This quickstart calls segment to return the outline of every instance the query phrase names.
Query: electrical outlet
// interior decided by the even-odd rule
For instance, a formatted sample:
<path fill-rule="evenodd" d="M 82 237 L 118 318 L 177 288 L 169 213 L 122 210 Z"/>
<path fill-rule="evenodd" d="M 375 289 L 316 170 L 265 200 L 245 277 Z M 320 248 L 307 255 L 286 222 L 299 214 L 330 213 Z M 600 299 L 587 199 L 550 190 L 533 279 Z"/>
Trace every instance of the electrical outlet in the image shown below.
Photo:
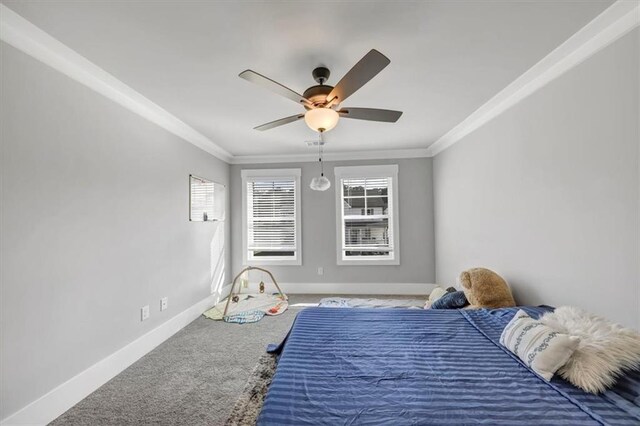
<path fill-rule="evenodd" d="M 317 274 L 321 276 L 321 274 L 322 276 L 324 272 L 323 267 L 318 267 L 317 270 Z"/>
<path fill-rule="evenodd" d="M 160 310 L 163 311 L 167 309 L 168 307 L 168 297 L 162 297 L 160 301 Z"/>
<path fill-rule="evenodd" d="M 143 321 L 149 318 L 150 313 L 149 312 L 149 305 L 147 305 L 141 308 L 141 321 Z"/>

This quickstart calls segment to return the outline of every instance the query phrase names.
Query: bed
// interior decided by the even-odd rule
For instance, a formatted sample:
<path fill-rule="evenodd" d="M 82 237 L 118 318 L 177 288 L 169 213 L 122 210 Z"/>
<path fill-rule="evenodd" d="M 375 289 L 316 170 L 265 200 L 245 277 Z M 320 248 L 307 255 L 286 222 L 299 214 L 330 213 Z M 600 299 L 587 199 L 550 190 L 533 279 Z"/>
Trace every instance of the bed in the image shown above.
<path fill-rule="evenodd" d="M 501 332 L 517 309 L 477 310 L 445 310 L 308 308 L 299 314 L 284 342 L 268 350 L 279 354 L 278 366 L 258 420 L 258 425 L 416 425 L 433 424 L 580 425 L 603 424 L 640 425 L 639 376 L 631 376 L 623 378 L 614 389 L 598 396 L 585 393 L 559 378 L 546 383 L 498 343 Z M 549 308 L 527 308 L 526 312 L 536 317 Z"/>

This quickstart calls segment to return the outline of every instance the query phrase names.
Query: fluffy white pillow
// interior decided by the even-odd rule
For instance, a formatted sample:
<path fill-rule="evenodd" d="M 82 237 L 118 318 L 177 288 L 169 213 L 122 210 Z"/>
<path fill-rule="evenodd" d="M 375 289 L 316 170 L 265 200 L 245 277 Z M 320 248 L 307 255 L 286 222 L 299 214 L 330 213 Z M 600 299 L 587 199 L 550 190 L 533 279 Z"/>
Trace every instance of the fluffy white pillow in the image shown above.
<path fill-rule="evenodd" d="M 618 377 L 627 369 L 640 368 L 640 334 L 634 330 L 626 328 L 600 317 L 594 315 L 575 307 L 564 306 L 557 308 L 554 312 L 543 315 L 539 321 L 559 331 L 579 337 L 580 343 L 568 362 L 557 371 L 562 377 L 574 385 L 590 393 L 599 393 L 614 385 Z"/>
<path fill-rule="evenodd" d="M 551 379 L 557 370 L 566 363 L 577 347 L 579 342 L 578 338 L 564 334 L 551 328 L 540 322 L 533 319 L 523 310 L 519 310 L 503 331 L 500 339 L 500 343 L 521 359 L 527 365 L 547 381 Z"/>

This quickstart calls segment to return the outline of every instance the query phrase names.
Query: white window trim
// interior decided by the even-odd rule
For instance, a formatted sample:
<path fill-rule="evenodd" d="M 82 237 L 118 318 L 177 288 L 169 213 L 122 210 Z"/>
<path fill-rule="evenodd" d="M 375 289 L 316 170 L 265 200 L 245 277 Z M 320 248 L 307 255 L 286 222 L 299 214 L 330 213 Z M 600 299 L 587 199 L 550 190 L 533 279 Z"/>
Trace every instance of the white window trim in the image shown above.
<path fill-rule="evenodd" d="M 339 167 L 334 168 L 335 181 L 336 207 L 336 221 L 337 265 L 400 265 L 399 224 L 398 179 L 398 164 L 390 165 L 359 166 Z M 393 244 L 393 258 L 388 259 L 362 257 L 350 259 L 343 259 L 342 246 L 344 238 L 344 220 L 342 214 L 343 186 L 342 188 L 341 179 L 350 178 L 363 178 L 388 177 L 392 178 L 391 192 L 389 195 L 392 212 L 391 224 L 392 228 Z"/>
<path fill-rule="evenodd" d="M 241 169 L 242 187 L 242 253 L 244 265 L 287 265 L 298 266 L 302 264 L 301 223 L 301 206 L 300 187 L 301 169 Z M 295 211 L 296 243 L 295 258 L 279 259 L 248 259 L 248 250 L 247 246 L 248 230 L 247 203 L 247 180 L 257 178 L 272 178 L 295 179 Z"/>

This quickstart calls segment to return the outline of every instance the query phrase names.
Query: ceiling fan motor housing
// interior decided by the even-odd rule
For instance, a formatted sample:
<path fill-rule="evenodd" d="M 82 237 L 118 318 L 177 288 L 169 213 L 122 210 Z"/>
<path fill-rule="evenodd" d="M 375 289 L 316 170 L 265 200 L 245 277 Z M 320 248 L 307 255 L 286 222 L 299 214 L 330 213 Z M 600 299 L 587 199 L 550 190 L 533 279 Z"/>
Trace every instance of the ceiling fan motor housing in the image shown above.
<path fill-rule="evenodd" d="M 307 99 L 316 107 L 321 107 L 325 105 L 329 94 L 333 89 L 333 86 L 325 85 L 320 84 L 310 87 L 303 93 L 303 97 Z M 311 107 L 305 104 L 304 106 L 308 111 Z"/>

